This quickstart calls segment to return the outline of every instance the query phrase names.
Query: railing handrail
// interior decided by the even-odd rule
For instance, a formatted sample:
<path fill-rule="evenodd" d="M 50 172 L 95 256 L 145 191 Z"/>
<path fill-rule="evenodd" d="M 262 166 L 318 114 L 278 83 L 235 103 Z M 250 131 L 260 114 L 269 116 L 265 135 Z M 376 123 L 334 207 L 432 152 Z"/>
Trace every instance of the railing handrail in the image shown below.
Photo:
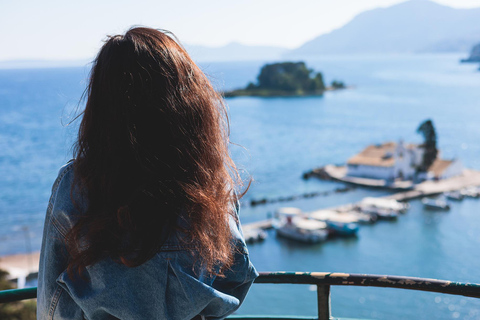
<path fill-rule="evenodd" d="M 358 274 L 318 272 L 261 272 L 255 283 L 301 284 L 347 286 L 357 286 L 380 287 L 396 288 L 434 292 L 480 298 L 480 284 L 455 282 L 449 281 L 425 278 L 384 275 Z"/>
<path fill-rule="evenodd" d="M 0 303 L 5 303 L 12 302 L 29 299 L 33 299 L 37 297 L 37 287 L 29 287 L 31 288 L 16 289 L 6 290 L 0 291 Z"/>
<path fill-rule="evenodd" d="M 309 284 L 317 286 L 318 320 L 325 320 L 331 319 L 330 310 L 330 286 L 334 285 L 343 286 L 361 286 L 376 287 L 399 288 L 413 290 L 418 290 L 471 297 L 480 298 L 480 284 L 470 283 L 464 283 L 424 278 L 382 275 L 337 273 L 319 272 L 261 272 L 255 283 L 288 284 Z M 32 288 L 5 290 L 0 292 L 0 303 L 4 303 L 36 298 L 37 296 L 37 287 Z M 264 316 L 266 317 L 253 317 L 256 319 L 273 319 L 274 317 Z M 254 319 L 247 317 L 237 316 L 238 319 Z"/>

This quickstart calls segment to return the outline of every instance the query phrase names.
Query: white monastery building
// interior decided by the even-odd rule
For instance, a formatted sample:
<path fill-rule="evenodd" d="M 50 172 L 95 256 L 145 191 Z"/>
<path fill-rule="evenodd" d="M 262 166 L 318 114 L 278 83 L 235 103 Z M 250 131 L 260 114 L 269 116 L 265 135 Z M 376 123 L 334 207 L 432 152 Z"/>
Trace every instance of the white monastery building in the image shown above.
<path fill-rule="evenodd" d="M 386 180 L 391 181 L 398 179 L 403 180 L 414 180 L 416 169 L 422 163 L 424 150 L 421 146 L 412 144 L 406 145 L 402 140 L 398 143 L 392 142 L 376 145 L 370 145 L 361 152 L 348 160 L 347 165 L 347 176 Z M 444 160 L 437 157 L 426 174 L 416 178 L 431 180 L 445 179 L 454 176 L 461 175 L 463 171 L 463 166 L 459 160 Z"/>

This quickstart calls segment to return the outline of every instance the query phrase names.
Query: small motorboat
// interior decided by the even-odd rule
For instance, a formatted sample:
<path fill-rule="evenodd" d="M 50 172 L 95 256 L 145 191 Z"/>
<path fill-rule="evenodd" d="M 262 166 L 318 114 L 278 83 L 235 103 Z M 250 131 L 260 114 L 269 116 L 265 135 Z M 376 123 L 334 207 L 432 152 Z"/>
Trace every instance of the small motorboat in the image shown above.
<path fill-rule="evenodd" d="M 251 229 L 246 229 L 243 231 L 244 235 L 244 238 L 247 243 L 252 243 L 264 241 L 267 237 L 267 233 L 262 229 L 258 228 L 255 228 Z"/>
<path fill-rule="evenodd" d="M 306 243 L 318 243 L 326 240 L 329 234 L 326 223 L 324 222 L 314 220 L 303 217 L 300 209 L 294 208 L 282 208 L 277 211 L 276 214 L 279 220 L 276 226 L 276 231 L 279 236 L 290 239 Z"/>
<path fill-rule="evenodd" d="M 365 213 L 377 218 L 379 220 L 394 220 L 398 218 L 398 211 L 393 210 L 391 209 L 375 207 L 376 206 L 360 206 L 360 208 L 361 212 Z"/>
<path fill-rule="evenodd" d="M 404 202 L 400 202 L 394 199 L 382 198 L 370 197 L 366 197 L 360 202 L 360 206 L 365 207 L 373 207 L 397 212 L 398 213 L 404 213 L 408 211 L 409 207 L 410 207 L 408 203 Z"/>
<path fill-rule="evenodd" d="M 450 209 L 450 205 L 449 204 L 445 199 L 441 198 L 435 199 L 427 198 L 423 198 L 422 201 L 423 204 L 426 209 L 437 210 L 448 210 Z"/>
<path fill-rule="evenodd" d="M 470 187 L 463 189 L 460 191 L 462 195 L 466 196 L 464 197 L 478 198 L 480 197 L 480 193 L 478 187 Z"/>
<path fill-rule="evenodd" d="M 357 215 L 350 213 L 342 213 L 332 210 L 325 209 L 312 212 L 309 215 L 309 217 L 316 220 L 325 222 L 329 231 L 331 235 L 346 236 L 351 236 L 356 235 L 359 229 L 358 223 L 362 219 Z"/>
<path fill-rule="evenodd" d="M 290 219 L 287 218 L 283 224 L 279 225 L 276 230 L 278 235 L 290 239 L 306 243 L 316 243 L 321 242 L 326 240 L 329 234 L 327 228 L 327 224 L 323 222 L 297 217 Z"/>
<path fill-rule="evenodd" d="M 452 200 L 459 201 L 464 199 L 465 195 L 463 194 L 459 191 L 451 191 L 449 192 L 445 192 L 444 195 L 447 199 Z"/>
<path fill-rule="evenodd" d="M 358 232 L 359 228 L 358 224 L 354 223 L 345 223 L 334 221 L 325 221 L 328 229 L 333 236 L 340 236 L 347 237 L 356 236 Z"/>

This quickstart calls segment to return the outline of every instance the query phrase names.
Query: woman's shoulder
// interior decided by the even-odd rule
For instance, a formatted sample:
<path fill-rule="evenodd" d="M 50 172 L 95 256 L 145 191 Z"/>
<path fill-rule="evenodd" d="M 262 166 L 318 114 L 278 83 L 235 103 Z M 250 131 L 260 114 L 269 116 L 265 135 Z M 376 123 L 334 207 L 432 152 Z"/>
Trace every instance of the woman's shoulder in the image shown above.
<path fill-rule="evenodd" d="M 59 171 L 56 179 L 52 187 L 52 194 L 48 205 L 47 218 L 53 226 L 55 226 L 64 237 L 68 231 L 75 224 L 75 218 L 79 212 L 78 208 L 83 207 L 80 197 L 73 192 L 72 188 L 74 180 L 74 161 L 70 160 L 69 162 L 61 167 Z"/>
<path fill-rule="evenodd" d="M 73 159 L 69 161 L 59 169 L 57 176 L 53 185 L 52 186 L 52 197 L 56 193 L 59 186 L 62 181 L 65 177 L 68 174 L 73 172 L 74 163 Z M 55 199 L 50 199 L 53 200 Z"/>

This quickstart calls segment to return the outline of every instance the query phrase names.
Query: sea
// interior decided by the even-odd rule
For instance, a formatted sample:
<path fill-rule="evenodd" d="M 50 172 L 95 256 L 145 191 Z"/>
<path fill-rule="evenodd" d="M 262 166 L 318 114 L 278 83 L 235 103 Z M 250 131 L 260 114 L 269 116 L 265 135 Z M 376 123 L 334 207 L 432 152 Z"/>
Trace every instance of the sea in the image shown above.
<path fill-rule="evenodd" d="M 359 201 L 364 197 L 389 194 L 385 190 L 357 188 L 344 193 L 252 206 L 251 200 L 285 198 L 306 193 L 329 191 L 345 187 L 342 183 L 302 178 L 303 173 L 317 167 L 329 164 L 343 164 L 367 145 L 399 140 L 420 144 L 424 138 L 416 132 L 419 124 L 430 118 L 436 129 L 441 156 L 447 159 L 459 158 L 465 167 L 480 170 L 480 73 L 476 64 L 459 64 L 460 54 L 420 54 L 415 55 L 322 56 L 306 60 L 308 67 L 322 72 L 327 83 L 336 80 L 345 81 L 349 89 L 328 92 L 321 96 L 269 98 L 243 97 L 226 99 L 230 122 L 231 153 L 245 181 L 252 181 L 250 189 L 242 200 L 241 219 L 243 224 L 268 218 L 281 206 L 295 207 L 308 211 Z M 46 208 L 52 184 L 60 167 L 71 158 L 79 121 L 75 120 L 85 104 L 82 98 L 91 65 L 81 67 L 0 69 L 0 256 L 39 250 Z M 358 237 L 333 239 L 321 244 L 305 245 L 276 237 L 274 230 L 269 230 L 266 241 L 249 245 L 250 258 L 259 271 L 278 271 L 333 272 L 412 276 L 464 282 L 480 283 L 480 199 L 470 199 L 452 203 L 451 211 L 439 212 L 425 210 L 419 200 L 410 201 L 411 209 L 396 221 L 379 223 L 360 227 Z M 367 319 L 480 319 L 480 300 L 471 298 L 397 289 L 353 287 L 331 287 L 331 313 L 334 317 Z M 308 285 L 254 284 L 238 314 L 255 314 L 316 316 L 316 288 Z M 239 88 L 255 80 L 262 65 L 268 61 L 199 63 L 218 91 Z"/>

